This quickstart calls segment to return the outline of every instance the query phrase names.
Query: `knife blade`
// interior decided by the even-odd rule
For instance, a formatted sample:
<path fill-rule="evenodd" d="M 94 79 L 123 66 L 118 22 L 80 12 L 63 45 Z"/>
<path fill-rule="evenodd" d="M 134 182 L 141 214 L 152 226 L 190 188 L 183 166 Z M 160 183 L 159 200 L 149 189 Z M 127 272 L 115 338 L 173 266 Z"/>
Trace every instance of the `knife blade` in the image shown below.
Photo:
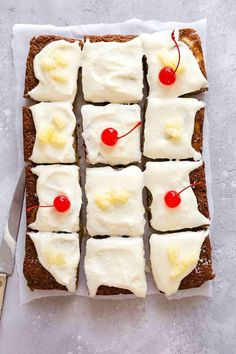
<path fill-rule="evenodd" d="M 15 260 L 15 252 L 16 244 L 20 223 L 22 211 L 24 195 L 25 185 L 25 173 L 24 168 L 19 177 L 15 190 L 9 212 L 9 215 L 0 247 L 0 318 L 1 316 L 2 306 L 4 298 L 5 288 L 6 288 L 7 276 L 12 274 L 13 272 Z"/>

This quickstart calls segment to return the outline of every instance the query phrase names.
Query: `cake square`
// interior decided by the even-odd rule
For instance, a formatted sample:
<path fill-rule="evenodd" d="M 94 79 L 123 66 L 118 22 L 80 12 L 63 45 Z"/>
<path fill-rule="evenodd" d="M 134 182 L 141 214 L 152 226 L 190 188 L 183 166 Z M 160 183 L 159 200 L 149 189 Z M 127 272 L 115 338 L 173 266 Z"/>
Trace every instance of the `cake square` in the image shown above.
<path fill-rule="evenodd" d="M 78 281 L 78 267 L 80 258 L 79 235 L 76 233 L 62 233 L 40 232 L 28 232 L 26 236 L 25 256 L 23 269 L 24 275 L 27 281 L 27 284 L 31 290 L 67 290 L 71 292 L 75 292 Z"/>
<path fill-rule="evenodd" d="M 142 236 L 144 232 L 145 221 L 144 216 L 145 212 L 142 201 L 142 193 L 144 185 L 143 173 L 137 166 L 130 166 L 123 169 L 117 170 L 110 167 L 91 168 L 87 168 L 86 173 L 86 180 L 85 189 L 87 200 L 87 231 L 90 236 L 102 236 L 106 235 L 111 236 Z"/>
<path fill-rule="evenodd" d="M 143 96 L 142 92 L 143 86 L 143 67 L 142 63 L 143 51 L 140 37 L 130 36 L 86 36 L 82 54 L 82 86 L 85 100 L 91 102 L 97 103 L 101 102 L 120 103 L 135 103 L 141 101 Z"/>
<path fill-rule="evenodd" d="M 81 66 L 81 42 L 75 39 L 52 35 L 39 35 L 41 36 L 31 38 L 29 51 L 27 59 L 26 67 L 25 84 L 24 97 L 33 99 L 37 101 L 66 101 L 73 102 L 77 91 L 77 80 L 79 67 Z"/>
<path fill-rule="evenodd" d="M 207 90 L 208 86 L 200 38 L 197 32 L 193 29 L 182 29 L 174 31 L 174 36 L 180 51 L 180 57 L 179 56 L 176 46 L 171 36 L 172 30 L 141 35 L 144 52 L 146 57 L 148 73 L 147 74 L 147 79 L 149 87 L 149 97 L 163 98 L 172 97 L 178 97 L 185 94 L 202 92 Z M 179 57 L 180 58 L 179 67 L 175 73 L 175 80 L 170 84 L 165 84 L 160 81 L 159 74 L 164 67 L 171 67 L 174 71 L 176 69 Z"/>
<path fill-rule="evenodd" d="M 145 177 L 145 184 L 150 193 L 148 202 L 151 214 L 150 224 L 155 230 L 163 232 L 194 228 L 207 225 L 210 223 L 206 188 L 204 166 L 202 161 L 197 162 L 189 161 L 166 161 L 164 162 L 148 162 L 144 173 Z M 201 184 L 196 187 L 188 188 L 181 192 L 181 201 L 179 205 L 175 207 L 169 207 L 165 201 L 165 196 L 167 192 L 172 191 L 180 192 L 191 184 L 196 182 L 201 182 Z"/>
<path fill-rule="evenodd" d="M 102 239 L 98 239 L 90 238 L 87 242 L 86 246 L 85 267 L 85 272 L 87 280 L 87 284 L 90 296 L 94 297 L 96 294 L 101 295 L 112 295 L 122 293 L 133 293 L 139 297 L 145 297 L 147 288 L 145 273 L 145 261 L 144 256 L 143 241 L 141 237 L 134 238 L 112 237 Z"/>
<path fill-rule="evenodd" d="M 152 234 L 150 240 L 150 255 L 152 272 L 157 288 L 168 296 L 174 294 L 179 289 L 186 289 L 199 287 L 206 281 L 213 279 L 214 275 L 212 270 L 211 253 L 211 246 L 209 236 L 209 230 L 204 230 L 195 232 L 190 231 L 166 234 Z"/>
<path fill-rule="evenodd" d="M 76 161 L 76 142 L 75 138 L 76 118 L 73 112 L 73 108 L 71 102 L 55 102 L 45 103 L 44 102 L 28 107 L 23 107 L 23 125 L 24 147 L 24 153 L 25 161 L 31 161 L 38 164 L 61 163 L 72 163 Z"/>
<path fill-rule="evenodd" d="M 39 231 L 52 232 L 75 232 L 79 230 L 80 218 L 80 211 L 82 203 L 81 189 L 79 183 L 79 167 L 74 165 L 42 165 L 31 168 L 26 167 L 26 192 L 27 224 L 30 229 Z M 54 207 L 54 199 L 61 195 L 65 196 L 70 200 L 70 205 L 69 209 L 63 212 L 59 211 Z M 37 206 L 48 206 L 46 207 L 37 208 Z"/>
<path fill-rule="evenodd" d="M 195 160 L 201 159 L 202 144 L 203 138 L 203 132 L 204 108 L 205 106 L 204 102 L 189 98 L 150 98 L 148 101 L 145 120 L 144 145 L 144 155 L 149 158 L 154 159 L 187 159 L 191 158 Z"/>
<path fill-rule="evenodd" d="M 131 130 L 141 119 L 141 113 L 140 108 L 137 104 L 131 105 L 113 104 L 109 104 L 105 106 L 96 106 L 88 104 L 89 105 L 83 105 L 81 111 L 83 119 L 83 136 L 85 143 L 87 155 L 87 162 L 90 164 L 94 164 L 99 163 L 113 165 L 126 165 L 133 162 L 138 162 L 141 160 L 140 137 L 140 126 L 136 128 L 129 134 L 126 137 L 119 139 L 115 145 L 111 146 L 105 145 L 101 139 L 102 131 L 108 128 L 112 128 L 117 130 L 118 136 L 122 136 Z"/>

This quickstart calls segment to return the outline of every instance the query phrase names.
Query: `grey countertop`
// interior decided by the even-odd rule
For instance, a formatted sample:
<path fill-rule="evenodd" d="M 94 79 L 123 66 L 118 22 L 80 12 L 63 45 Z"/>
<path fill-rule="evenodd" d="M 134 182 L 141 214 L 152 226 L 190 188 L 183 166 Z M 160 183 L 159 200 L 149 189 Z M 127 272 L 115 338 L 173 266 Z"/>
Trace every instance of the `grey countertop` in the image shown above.
<path fill-rule="evenodd" d="M 16 271 L 9 281 L 4 309 L 0 327 L 0 354 L 42 353 L 59 354 L 92 353 L 155 353 L 161 354 L 180 353 L 210 353 L 234 353 L 236 346 L 236 273 L 235 269 L 236 249 L 235 237 L 236 231 L 235 221 L 236 203 L 236 122 L 236 82 L 235 78 L 236 72 L 236 5 L 234 0 L 181 0 L 165 0 L 144 2 L 140 0 L 100 0 L 83 2 L 74 0 L 43 0 L 39 1 L 15 0 L 0 0 L 0 39 L 1 43 L 0 60 L 0 133 L 1 143 L 0 156 L 13 156 L 12 150 L 16 149 L 16 142 L 14 126 L 14 99 L 13 72 L 10 49 L 12 25 L 16 23 L 28 23 L 64 25 L 71 25 L 101 22 L 120 22 L 130 18 L 187 21 L 208 17 L 208 76 L 210 84 L 210 90 L 206 97 L 207 110 L 210 127 L 210 145 L 214 207 L 214 218 L 212 226 L 214 268 L 217 276 L 214 282 L 214 297 L 210 299 L 187 299 L 171 302 L 160 296 L 151 296 L 144 300 L 107 301 L 73 297 L 42 300 L 20 307 L 19 300 L 18 281 Z M 0 232 L 3 232 L 11 197 L 16 181 L 16 159 L 5 160 L 0 169 L 0 209 Z"/>

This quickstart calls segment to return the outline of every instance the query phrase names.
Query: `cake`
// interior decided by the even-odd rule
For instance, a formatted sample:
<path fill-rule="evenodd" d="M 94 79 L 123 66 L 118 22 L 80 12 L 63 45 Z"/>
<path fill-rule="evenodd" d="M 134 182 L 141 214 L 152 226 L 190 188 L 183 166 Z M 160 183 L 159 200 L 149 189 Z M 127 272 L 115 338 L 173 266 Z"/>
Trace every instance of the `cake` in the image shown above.
<path fill-rule="evenodd" d="M 145 223 L 144 214 L 145 212 L 142 199 L 142 193 L 144 186 L 143 174 L 140 168 L 134 166 L 130 166 L 119 170 L 116 170 L 110 167 L 87 168 L 86 173 L 86 179 L 85 190 L 87 201 L 87 231 L 90 236 L 131 236 L 135 237 L 139 236 L 143 236 Z"/>
<path fill-rule="evenodd" d="M 149 162 L 146 164 L 145 177 L 145 184 L 150 193 L 149 203 L 151 215 L 150 223 L 154 230 L 163 232 L 194 228 L 209 225 L 210 222 L 206 191 L 204 166 L 202 161 L 195 162 L 193 161 L 165 161 L 163 162 Z M 195 187 L 188 188 L 181 193 L 181 203 L 176 207 L 169 207 L 165 201 L 165 195 L 170 191 L 180 192 L 181 191 L 195 182 L 201 182 L 201 184 Z"/>
<path fill-rule="evenodd" d="M 75 292 L 77 288 L 80 257 L 80 236 L 87 234 L 81 249 L 88 293 L 91 297 L 128 294 L 143 298 L 147 295 L 146 264 L 150 266 L 157 292 L 163 293 L 168 297 L 180 290 L 200 287 L 204 283 L 214 278 L 211 260 L 211 245 L 209 235 L 210 220 L 205 177 L 205 165 L 202 159 L 205 102 L 195 99 L 191 95 L 208 90 L 208 85 L 200 38 L 194 29 L 174 29 L 168 31 L 137 35 L 86 35 L 83 40 L 50 35 L 34 37 L 31 41 L 27 60 L 24 97 L 40 102 L 23 108 L 24 157 L 26 164 L 26 210 L 27 222 L 25 255 L 23 271 L 29 288 L 33 290 L 60 290 Z M 83 75 L 78 75 L 81 66 Z M 150 260 L 148 250 L 150 245 Z"/>
<path fill-rule="evenodd" d="M 141 237 L 132 238 L 112 237 L 99 239 L 90 238 L 87 242 L 86 246 L 85 265 L 85 271 L 87 279 L 87 284 L 90 296 L 101 295 L 110 295 L 122 293 L 132 293 L 139 297 L 145 297 L 147 288 L 145 273 L 145 261 L 144 256 L 143 241 Z"/>
<path fill-rule="evenodd" d="M 74 165 L 49 165 L 47 166 L 40 165 L 31 168 L 27 166 L 26 171 L 26 196 L 27 218 L 27 224 L 30 229 L 39 231 L 52 232 L 60 231 L 69 232 L 77 232 L 80 228 L 80 211 L 82 202 L 81 189 L 79 183 L 79 168 Z M 58 211 L 54 206 L 54 199 L 62 195 L 65 196 L 69 199 L 70 207 L 64 212 Z"/>
<path fill-rule="evenodd" d="M 192 159 L 197 160 L 201 159 L 202 145 L 203 138 L 204 102 L 191 98 L 150 98 L 148 100 L 145 118 L 144 145 L 143 154 L 150 159 Z"/>
<path fill-rule="evenodd" d="M 194 29 L 180 29 L 173 32 L 169 30 L 161 32 L 157 32 L 150 34 L 142 34 L 141 37 L 147 64 L 147 79 L 149 87 L 149 97 L 163 98 L 174 97 L 178 97 L 186 94 L 204 92 L 208 87 L 208 83 L 206 78 L 206 74 L 200 38 Z M 164 85 L 160 77 L 160 71 L 166 67 L 171 68 L 176 70 L 176 81 L 170 84 L 167 81 Z M 174 34 L 174 38 L 176 42 L 172 39 L 172 33 Z M 178 48 L 180 52 L 180 56 L 178 52 Z M 178 66 L 178 61 L 180 58 L 179 64 Z"/>
<path fill-rule="evenodd" d="M 135 126 L 139 121 L 141 124 L 141 113 L 140 108 L 137 104 L 131 105 L 113 104 L 109 104 L 105 106 L 96 106 L 89 104 L 82 106 L 81 110 L 83 121 L 83 136 L 85 143 L 87 160 L 88 164 L 98 164 L 98 163 L 110 165 L 126 165 L 132 163 L 136 163 L 141 161 L 140 132 L 140 126 L 135 129 L 129 134 L 123 138 L 119 139 L 116 144 L 111 146 L 107 145 L 102 141 L 101 136 L 104 130 L 108 128 L 114 129 L 118 132 L 118 136 L 122 136 L 126 134 L 135 127 Z"/>
<path fill-rule="evenodd" d="M 25 161 L 31 161 L 37 164 L 66 163 L 74 163 L 76 160 L 76 135 L 75 131 L 76 125 L 76 118 L 73 112 L 72 104 L 69 102 L 54 102 L 46 103 L 42 102 L 27 108 L 29 107 L 23 107 L 23 125 L 24 147 L 24 153 Z"/>
<path fill-rule="evenodd" d="M 186 289 L 199 287 L 206 281 L 213 279 L 214 275 L 212 271 L 211 254 L 211 247 L 209 237 L 209 230 L 204 230 L 195 232 L 191 231 L 180 232 L 178 233 L 156 234 L 152 234 L 150 238 L 150 254 L 151 266 L 154 280 L 159 291 L 163 292 L 168 296 L 174 294 L 179 289 Z"/>
<path fill-rule="evenodd" d="M 82 86 L 85 100 L 91 102 L 97 103 L 101 102 L 122 103 L 132 103 L 141 102 L 143 95 L 143 67 L 142 60 L 143 54 L 142 45 L 140 37 L 130 36 L 86 36 L 82 53 Z"/>
<path fill-rule="evenodd" d="M 77 91 L 77 80 L 79 67 L 81 66 L 81 44 L 79 40 L 51 35 L 45 35 L 41 36 L 35 37 L 30 41 L 30 46 L 26 66 L 25 84 L 24 97 L 33 99 L 37 101 L 66 101 L 73 102 Z"/>
<path fill-rule="evenodd" d="M 28 285 L 31 290 L 67 290 L 73 293 L 76 289 L 78 280 L 78 267 L 80 258 L 79 235 L 76 233 L 62 233 L 40 232 L 27 232 L 26 238 L 25 257 L 23 271 Z"/>

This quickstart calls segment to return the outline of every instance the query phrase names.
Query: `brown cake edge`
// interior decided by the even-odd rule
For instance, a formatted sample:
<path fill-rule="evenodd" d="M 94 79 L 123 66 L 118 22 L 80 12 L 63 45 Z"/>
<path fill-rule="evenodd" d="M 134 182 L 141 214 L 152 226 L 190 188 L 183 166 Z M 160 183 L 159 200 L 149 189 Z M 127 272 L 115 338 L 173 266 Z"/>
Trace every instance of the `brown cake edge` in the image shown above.
<path fill-rule="evenodd" d="M 202 245 L 198 263 L 195 269 L 187 276 L 182 280 L 180 286 L 179 285 L 179 290 L 183 289 L 196 288 L 200 287 L 204 282 L 211 280 L 215 277 L 212 267 L 211 250 L 211 245 L 209 236 L 207 236 Z"/>
<path fill-rule="evenodd" d="M 84 41 L 88 40 L 92 43 L 101 42 L 118 42 L 123 43 L 131 40 L 137 37 L 137 35 L 124 35 L 118 34 L 114 35 L 109 34 L 105 35 L 100 35 L 102 36 L 94 35 L 85 35 L 84 37 Z"/>
<path fill-rule="evenodd" d="M 188 28 L 184 29 L 180 29 L 179 32 L 179 40 L 186 44 L 190 49 L 195 57 L 198 63 L 200 69 L 205 78 L 207 78 L 207 76 L 205 66 L 203 53 L 200 36 L 198 34 L 196 30 L 191 28 Z"/>
<path fill-rule="evenodd" d="M 203 128 L 204 118 L 205 108 L 202 108 L 198 111 L 197 112 L 195 118 L 194 129 L 192 137 L 192 146 L 197 152 L 202 153 L 203 139 Z"/>
<path fill-rule="evenodd" d="M 210 218 L 208 202 L 207 195 L 207 189 L 205 175 L 205 164 L 203 163 L 204 164 L 190 173 L 190 182 L 191 184 L 195 182 L 201 181 L 203 183 L 193 188 L 193 191 L 195 195 L 197 200 L 198 208 L 199 212 L 203 214 L 206 218 Z"/>
<path fill-rule="evenodd" d="M 133 294 L 132 292 L 126 289 L 118 288 L 117 287 L 101 285 L 98 289 L 96 295 L 106 295 L 104 296 L 115 295 L 123 294 L 125 295 L 129 294 Z"/>
<path fill-rule="evenodd" d="M 36 190 L 37 184 L 37 179 L 38 179 L 37 175 L 33 174 L 31 167 L 27 166 L 26 168 L 25 166 L 25 178 L 26 198 L 26 218 L 27 226 L 35 221 L 37 212 L 37 208 L 28 211 L 28 208 L 39 205 L 39 203 Z"/>
<path fill-rule="evenodd" d="M 24 155 L 24 161 L 27 162 L 31 156 L 32 154 L 35 141 L 36 137 L 36 131 L 33 119 L 31 109 L 25 106 L 22 108 L 23 120 L 23 135 Z"/>

